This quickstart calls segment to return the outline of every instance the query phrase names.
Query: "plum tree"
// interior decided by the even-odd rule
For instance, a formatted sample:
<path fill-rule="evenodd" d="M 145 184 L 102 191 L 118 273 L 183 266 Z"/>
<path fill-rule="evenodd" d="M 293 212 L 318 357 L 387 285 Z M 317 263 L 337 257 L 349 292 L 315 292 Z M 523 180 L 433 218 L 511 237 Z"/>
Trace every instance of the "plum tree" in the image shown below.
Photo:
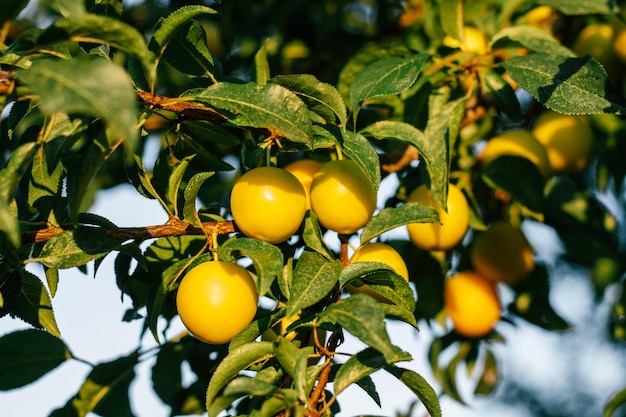
<path fill-rule="evenodd" d="M 416 396 L 417 413 L 439 417 L 450 398 L 464 405 L 471 395 L 508 395 L 516 374 L 498 363 L 523 323 L 544 332 L 579 332 L 554 306 L 555 264 L 581 272 L 585 287 L 593 289 L 593 303 L 601 300 L 606 334 L 590 336 L 617 349 L 626 339 L 626 269 L 622 227 L 626 111 L 622 46 L 624 6 L 618 2 L 564 1 L 542 5 L 521 2 L 396 0 L 299 2 L 296 8 L 276 0 L 224 2 L 153 0 L 49 1 L 8 0 L 0 12 L 0 317 L 28 328 L 0 335 L 0 390 L 8 391 L 33 383 L 76 357 L 60 329 L 70 325 L 55 309 L 70 284 L 67 269 L 114 281 L 127 308 L 123 318 L 141 328 L 132 353 L 79 360 L 90 369 L 83 384 L 52 416 L 133 416 L 129 387 L 139 377 L 136 368 L 151 362 L 150 386 L 171 415 L 331 416 L 352 404 L 343 395 L 356 385 L 379 407 L 389 403 L 373 374 L 385 373 Z M 123 188 L 162 207 L 159 224 L 120 226 L 94 211 L 102 190 Z M 609 391 L 578 414 L 610 416 L 625 400 L 626 390 Z M 521 234 L 520 224 L 552 234 L 563 245 L 557 258 L 531 249 L 541 235 Z M 545 129 L 545 120 L 576 121 L 572 128 Z M 425 359 L 432 369 L 422 373 L 402 362 Z M 407 338 L 390 335 L 392 321 L 405 326 Z M 364 248 L 380 248 L 383 242 L 394 250 L 377 252 L 369 259 Z M 179 318 L 189 331 L 171 334 Z M 424 358 L 417 358 L 408 350 L 418 343 Z M 344 343 L 348 333 L 360 342 L 352 347 Z M 531 403 L 550 409 L 538 396 Z M 135 207 L 119 207 L 124 216 Z M 372 289 L 366 295 L 351 287 Z M 82 327 L 88 317 L 75 317 Z"/>

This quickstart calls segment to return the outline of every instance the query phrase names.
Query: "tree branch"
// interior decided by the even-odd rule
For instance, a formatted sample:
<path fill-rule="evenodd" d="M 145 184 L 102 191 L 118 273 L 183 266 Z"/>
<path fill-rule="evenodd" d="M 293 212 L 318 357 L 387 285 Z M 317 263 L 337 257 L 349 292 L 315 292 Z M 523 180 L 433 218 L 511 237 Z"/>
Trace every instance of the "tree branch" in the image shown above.
<path fill-rule="evenodd" d="M 185 221 L 178 219 L 171 219 L 168 223 L 161 225 L 138 227 L 128 227 L 114 228 L 91 226 L 105 232 L 116 239 L 141 241 L 154 238 L 182 236 L 185 235 L 211 235 L 215 233 L 219 235 L 231 233 L 237 231 L 233 221 L 207 222 L 203 222 L 201 227 L 197 227 Z M 29 231 L 22 233 L 22 244 L 42 243 L 54 237 L 67 230 L 71 230 L 74 226 L 68 225 L 69 226 L 51 227 L 34 231 Z"/>

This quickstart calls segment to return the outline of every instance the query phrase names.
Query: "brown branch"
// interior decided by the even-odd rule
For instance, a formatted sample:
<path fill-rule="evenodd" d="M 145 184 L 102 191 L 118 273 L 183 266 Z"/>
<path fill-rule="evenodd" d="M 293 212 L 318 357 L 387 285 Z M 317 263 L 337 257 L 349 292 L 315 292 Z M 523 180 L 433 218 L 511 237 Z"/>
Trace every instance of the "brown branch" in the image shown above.
<path fill-rule="evenodd" d="M 179 115 L 179 117 L 190 120 L 204 120 L 216 123 L 224 123 L 228 118 L 211 107 L 198 103 L 187 101 L 183 101 L 160 95 L 137 90 L 136 92 L 139 98 L 146 104 L 153 108 L 165 110 L 173 112 Z"/>
<path fill-rule="evenodd" d="M 93 226 L 84 226 L 100 230 L 121 241 L 128 240 L 142 241 L 154 238 L 182 236 L 187 235 L 211 235 L 215 233 L 219 235 L 236 232 L 236 227 L 232 221 L 210 222 L 203 222 L 201 227 L 197 227 L 183 220 L 175 219 L 163 225 L 148 226 L 142 227 L 129 227 L 113 228 Z M 34 231 L 27 231 L 22 234 L 22 244 L 42 243 L 54 237 L 67 230 L 71 230 L 73 226 L 65 227 L 51 227 Z"/>

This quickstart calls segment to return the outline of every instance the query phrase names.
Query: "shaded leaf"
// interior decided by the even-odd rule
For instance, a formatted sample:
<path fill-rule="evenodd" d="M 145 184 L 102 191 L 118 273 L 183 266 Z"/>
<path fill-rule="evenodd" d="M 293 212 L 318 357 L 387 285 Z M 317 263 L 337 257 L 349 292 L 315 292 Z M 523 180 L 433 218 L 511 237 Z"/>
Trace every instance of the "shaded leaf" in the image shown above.
<path fill-rule="evenodd" d="M 423 403 L 431 417 L 442 417 L 442 412 L 437 394 L 430 384 L 420 375 L 414 371 L 392 366 L 387 366 L 385 369 L 405 384 Z"/>
<path fill-rule="evenodd" d="M 479 71 L 480 76 L 484 85 L 491 94 L 502 112 L 513 121 L 518 122 L 522 120 L 522 111 L 521 106 L 514 89 L 502 76 L 493 70 L 480 68 Z"/>
<path fill-rule="evenodd" d="M 604 407 L 602 417 L 611 417 L 619 407 L 626 403 L 626 387 L 620 391 L 612 395 L 606 403 Z"/>
<path fill-rule="evenodd" d="M 519 26 L 507 27 L 495 34 L 491 41 L 492 48 L 494 48 L 511 43 L 518 44 L 534 52 L 548 53 L 554 55 L 559 55 L 569 57 L 574 57 L 575 55 L 570 49 L 563 46 L 558 40 L 542 29 L 532 26 L 517 25 Z"/>
<path fill-rule="evenodd" d="M 312 210 L 308 210 L 304 217 L 303 226 L 303 238 L 307 248 L 311 249 L 322 255 L 327 259 L 333 261 L 335 257 L 331 250 L 327 246 L 316 216 Z"/>
<path fill-rule="evenodd" d="M 570 0 L 565 2 L 558 0 L 539 0 L 538 4 L 548 5 L 553 7 L 567 15 L 603 14 L 615 14 L 619 13 L 619 8 L 615 1 L 611 0 L 600 2 L 592 0 Z"/>
<path fill-rule="evenodd" d="M 175 34 L 169 43 L 163 54 L 163 59 L 175 68 L 185 74 L 196 76 L 210 76 L 214 69 L 214 62 L 207 43 L 207 36 L 201 24 L 195 21 L 190 21 L 177 30 Z"/>
<path fill-rule="evenodd" d="M 214 417 L 224 409 L 220 407 L 214 408 L 213 403 L 218 395 L 227 384 L 243 370 L 262 358 L 273 356 L 274 346 L 272 342 L 253 342 L 238 347 L 229 353 L 217 367 L 211 378 L 207 391 L 206 400 L 206 407 L 209 412 L 209 417 Z"/>
<path fill-rule="evenodd" d="M 0 356 L 2 360 L 0 364 L 0 390 L 9 390 L 27 385 L 37 380 L 72 357 L 68 348 L 62 340 L 46 332 L 33 329 L 27 329 L 13 332 L 0 337 Z"/>
<path fill-rule="evenodd" d="M 370 180 L 375 192 L 378 192 L 381 180 L 380 167 L 380 161 L 377 153 L 375 149 L 372 145 L 363 135 L 349 131 L 343 131 L 343 141 L 342 148 L 344 153 L 357 164 Z"/>
<path fill-rule="evenodd" d="M 339 395 L 343 391 L 349 386 L 357 382 L 363 378 L 384 367 L 389 364 L 386 358 L 379 352 L 372 348 L 368 348 L 350 357 L 338 370 L 333 383 L 335 395 Z M 411 355 L 394 346 L 397 356 L 396 362 L 412 360 Z"/>
<path fill-rule="evenodd" d="M 39 278 L 35 275 L 23 269 L 20 269 L 21 283 L 21 288 L 13 309 L 12 314 L 16 316 L 37 328 L 44 329 L 53 336 L 60 336 L 60 332 L 55 318 L 50 297 L 45 287 Z"/>
<path fill-rule="evenodd" d="M 493 393 L 499 381 L 498 366 L 495 355 L 491 350 L 487 349 L 485 355 L 485 359 L 483 371 L 476 387 L 474 393 L 478 395 L 489 395 Z"/>

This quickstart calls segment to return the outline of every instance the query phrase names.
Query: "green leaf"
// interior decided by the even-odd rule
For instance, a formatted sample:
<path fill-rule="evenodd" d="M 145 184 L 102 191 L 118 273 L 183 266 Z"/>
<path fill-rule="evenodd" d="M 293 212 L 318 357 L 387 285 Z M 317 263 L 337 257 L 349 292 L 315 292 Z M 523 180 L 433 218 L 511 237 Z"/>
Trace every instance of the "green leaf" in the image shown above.
<path fill-rule="evenodd" d="M 254 75 L 254 81 L 259 85 L 264 85 L 267 83 L 271 76 L 269 64 L 267 56 L 267 45 L 268 41 L 266 40 L 261 46 L 255 55 L 254 60 L 254 65 L 253 69 Z"/>
<path fill-rule="evenodd" d="M 487 349 L 485 355 L 485 359 L 483 371 L 476 387 L 474 393 L 478 395 L 489 395 L 493 393 L 499 381 L 498 364 L 495 355 L 491 350 Z"/>
<path fill-rule="evenodd" d="M 53 336 L 60 336 L 60 332 L 55 318 L 50 297 L 45 287 L 39 278 L 35 275 L 21 268 L 19 272 L 21 279 L 21 287 L 20 292 L 16 299 L 12 314 L 39 329 L 44 329 Z"/>
<path fill-rule="evenodd" d="M 564 46 L 555 38 L 543 30 L 536 27 L 520 25 L 505 28 L 495 34 L 491 41 L 492 48 L 497 48 L 501 46 L 507 46 L 510 44 L 517 44 L 534 52 L 547 53 L 553 55 L 558 55 L 568 57 L 574 57 L 575 55 L 570 49 Z"/>
<path fill-rule="evenodd" d="M 355 294 L 347 298 L 342 299 L 336 303 L 331 304 L 328 308 L 321 313 L 321 318 L 327 318 L 340 325 L 364 343 L 380 352 L 389 363 L 395 362 L 400 357 L 395 347 L 391 343 L 386 328 L 384 320 L 384 311 L 380 304 L 371 297 L 364 294 Z"/>
<path fill-rule="evenodd" d="M 186 92 L 182 97 L 190 101 L 197 101 L 229 112 L 228 118 L 234 125 L 269 129 L 272 134 L 284 137 L 291 141 L 304 144 L 310 148 L 312 141 L 312 130 L 311 123 L 307 108 L 303 101 L 294 93 L 283 87 L 275 84 L 258 85 L 254 83 L 238 84 L 222 82 L 204 89 L 197 89 Z"/>
<path fill-rule="evenodd" d="M 374 147 L 363 135 L 349 131 L 343 131 L 343 141 L 342 148 L 344 153 L 357 164 L 370 180 L 376 193 L 380 186 L 381 177 L 380 170 L 380 159 Z"/>
<path fill-rule="evenodd" d="M 278 389 L 275 385 L 261 380 L 255 379 L 245 376 L 240 376 L 230 381 L 223 391 L 223 395 L 226 396 L 239 397 L 244 395 L 257 396 L 266 396 L 270 395 Z"/>
<path fill-rule="evenodd" d="M 335 257 L 331 250 L 327 246 L 316 216 L 312 210 L 308 210 L 305 215 L 303 223 L 303 237 L 306 247 L 315 251 L 323 256 L 327 259 L 333 261 Z"/>
<path fill-rule="evenodd" d="M 442 0 L 439 6 L 439 16 L 442 28 L 445 34 L 446 34 L 457 40 L 462 40 L 463 22 L 463 2 L 458 0 Z"/>
<path fill-rule="evenodd" d="M 385 139 L 393 140 L 410 145 L 416 148 L 420 154 L 420 158 L 424 159 L 427 163 L 433 159 L 428 152 L 430 148 L 426 142 L 426 138 L 423 132 L 412 125 L 408 123 L 396 121 L 385 120 L 374 123 L 364 128 L 359 133 L 365 136 L 380 140 Z"/>
<path fill-rule="evenodd" d="M 301 353 L 297 346 L 284 338 L 284 337 L 279 336 L 274 343 L 274 353 L 281 366 L 287 373 L 293 377 L 295 376 L 298 359 Z"/>
<path fill-rule="evenodd" d="M 333 386 L 335 395 L 338 395 L 351 385 L 358 382 L 359 380 L 390 364 L 384 356 L 376 350 L 371 348 L 366 349 L 350 357 L 339 369 L 334 379 Z M 412 360 L 411 355 L 394 346 L 397 356 L 396 362 Z"/>
<path fill-rule="evenodd" d="M 173 406 L 180 392 L 183 388 L 182 383 L 182 364 L 185 357 L 185 354 L 180 343 L 166 343 L 160 347 L 156 357 L 156 360 L 151 370 L 151 377 L 153 390 L 162 402 L 168 405 Z"/>
<path fill-rule="evenodd" d="M 184 198 L 183 219 L 197 227 L 201 227 L 201 222 L 196 207 L 196 202 L 200 188 L 206 180 L 212 176 L 215 172 L 201 172 L 196 174 L 191 178 L 189 180 L 184 191 Z"/>
<path fill-rule="evenodd" d="M 367 224 L 364 228 L 361 234 L 360 239 L 361 245 L 379 236 L 400 226 L 412 223 L 421 222 L 438 222 L 439 218 L 438 211 L 431 207 L 421 205 L 417 203 L 408 202 L 396 208 L 394 207 L 387 207 L 378 212 Z"/>
<path fill-rule="evenodd" d="M 465 99 L 463 98 L 445 104 L 442 109 L 429 119 L 425 132 L 427 147 L 424 151 L 430 158 L 425 165 L 428 172 L 430 180 L 430 189 L 436 199 L 442 207 L 446 208 L 448 182 L 449 178 L 450 165 L 455 142 L 464 112 Z"/>
<path fill-rule="evenodd" d="M 0 355 L 3 359 L 0 363 L 0 390 L 5 391 L 24 386 L 37 380 L 63 363 L 72 356 L 68 348 L 62 340 L 46 332 L 33 329 L 27 329 L 13 332 L 0 337 Z"/>
<path fill-rule="evenodd" d="M 413 85 L 417 79 L 429 55 L 425 54 L 418 54 L 407 58 L 394 57 L 384 58 L 369 65 L 357 74 L 350 88 L 350 104 L 352 109 L 356 111 L 358 105 L 364 101 L 378 96 L 396 94 L 401 92 L 407 89 Z"/>
<path fill-rule="evenodd" d="M 129 393 L 129 388 L 135 376 L 134 367 L 138 362 L 139 354 L 135 352 L 128 356 L 118 358 L 112 361 L 98 364 L 91 371 L 75 396 L 69 400 L 63 408 L 55 410 L 50 417 L 66 416 L 84 417 L 93 412 L 103 417 L 134 417 L 130 408 Z"/>
<path fill-rule="evenodd" d="M 543 177 L 536 165 L 528 159 L 521 157 L 509 155 L 503 155 L 483 166 L 481 170 L 481 178 L 492 188 L 504 191 L 511 195 L 514 199 L 532 211 L 538 213 L 542 213 L 544 208 L 544 196 L 543 191 L 545 182 Z M 519 175 L 522 171 L 525 175 Z"/>
<path fill-rule="evenodd" d="M 483 83 L 486 88 L 492 95 L 500 110 L 513 121 L 518 122 L 522 121 L 522 111 L 520 103 L 512 86 L 498 73 L 489 68 L 483 68 L 479 68 L 479 73 Z"/>
<path fill-rule="evenodd" d="M 225 386 L 243 370 L 259 360 L 272 357 L 274 350 L 274 344 L 270 342 L 253 342 L 241 346 L 230 352 L 217 367 L 210 380 L 206 396 L 206 407 L 209 412 L 209 417 L 216 417 L 224 408 L 216 409 L 212 407 L 214 401 Z"/>
<path fill-rule="evenodd" d="M 37 41 L 42 44 L 57 43 L 68 41 L 79 42 L 87 42 L 97 44 L 107 44 L 111 47 L 135 56 L 142 60 L 146 59 L 148 51 L 144 36 L 134 27 L 118 19 L 106 16 L 88 13 L 84 13 L 79 16 L 69 17 L 57 20 L 47 29 L 41 35 Z"/>
<path fill-rule="evenodd" d="M 336 122 L 335 115 L 338 120 L 338 126 L 345 126 L 347 115 L 347 111 L 343 100 L 337 89 L 333 85 L 319 81 L 316 77 L 310 74 L 293 74 L 289 75 L 279 75 L 269 80 L 272 83 L 278 84 L 296 93 L 307 105 L 309 109 L 323 117 L 327 122 L 332 124 Z"/>
<path fill-rule="evenodd" d="M 80 226 L 72 230 L 67 230 L 55 236 L 47 241 L 38 257 L 30 260 L 40 262 L 50 268 L 65 269 L 83 265 L 90 261 L 106 255 L 112 251 L 118 249 L 122 243 L 122 241 L 113 237 L 106 232 L 98 228 L 86 226 Z"/>
<path fill-rule="evenodd" d="M 423 403 L 431 417 L 442 417 L 442 412 L 437 394 L 430 384 L 420 375 L 414 371 L 393 366 L 387 366 L 385 369 L 397 378 L 407 386 L 420 400 Z"/>
<path fill-rule="evenodd" d="M 195 155 L 188 155 L 181 160 L 177 162 L 171 174 L 168 179 L 168 185 L 167 189 L 166 202 L 170 204 L 173 209 L 175 215 L 178 215 L 178 197 L 181 184 L 186 171 Z"/>
<path fill-rule="evenodd" d="M 305 251 L 299 258 L 294 271 L 293 280 L 290 287 L 290 297 L 288 301 L 286 313 L 287 316 L 293 316 L 303 309 L 313 305 L 328 295 L 337 283 L 341 270 L 341 265 L 338 260 L 330 261 L 316 252 Z"/>
<path fill-rule="evenodd" d="M 552 55 L 544 53 L 536 53 L 525 56 L 518 56 L 511 58 L 502 64 L 516 82 L 542 104 L 551 109 L 564 114 L 583 114 L 606 113 L 625 114 L 626 110 L 624 97 L 610 80 L 601 64 L 589 56 L 581 58 L 576 58 Z"/>
<path fill-rule="evenodd" d="M 119 66 L 103 59 L 94 59 L 87 61 L 75 59 L 68 60 L 46 59 L 35 60 L 29 70 L 17 69 L 16 76 L 39 96 L 41 109 L 50 115 L 59 112 L 84 114 L 103 118 L 110 129 L 118 136 L 128 141 L 132 149 L 138 138 L 138 133 L 136 128 L 137 104 L 136 96 L 130 79 L 126 71 Z"/>
<path fill-rule="evenodd" d="M 230 254 L 235 250 L 241 255 L 248 257 L 252 260 L 257 277 L 257 287 L 260 296 L 266 295 L 274 281 L 281 275 L 284 262 L 284 257 L 279 248 L 267 242 L 249 238 L 238 238 L 229 241 L 219 247 L 221 254 Z"/>
<path fill-rule="evenodd" d="M 207 43 L 207 36 L 201 24 L 195 21 L 191 21 L 185 23 L 175 34 L 169 43 L 163 54 L 163 59 L 175 68 L 185 74 L 201 77 L 206 77 L 211 75 L 214 70 L 214 62 Z"/>
<path fill-rule="evenodd" d="M 239 145 L 241 142 L 238 137 L 226 129 L 218 125 L 202 120 L 195 120 L 191 121 L 183 121 L 181 124 L 181 131 L 204 145 L 213 144 L 219 145 L 232 146 Z"/>
<path fill-rule="evenodd" d="M 361 272 L 358 277 L 361 282 L 393 303 L 411 312 L 415 309 L 415 295 L 405 279 L 390 268 L 386 264 L 379 262 L 371 262 L 356 262 L 345 267 L 344 270 L 350 268 L 346 275 L 354 275 L 358 272 Z M 363 268 L 366 264 L 369 268 Z M 343 276 L 342 270 L 342 279 L 346 279 Z"/>
<path fill-rule="evenodd" d="M 8 203 L 12 196 L 15 189 L 20 179 L 33 159 L 40 144 L 33 142 L 28 142 L 17 147 L 12 153 L 10 157 L 0 172 L 0 199 Z"/>
<path fill-rule="evenodd" d="M 191 5 L 178 8 L 168 16 L 160 19 L 155 27 L 152 39 L 150 40 L 149 47 L 158 60 L 167 45 L 181 28 L 185 26 L 189 21 L 204 14 L 213 14 L 217 13 L 215 10 L 205 6 L 195 5 Z"/>
<path fill-rule="evenodd" d="M 548 5 L 553 7 L 567 15 L 607 14 L 619 14 L 619 8 L 616 2 L 612 0 L 601 2 L 590 0 L 569 0 L 565 2 L 558 0 L 541 0 L 536 3 L 542 5 Z"/>
<path fill-rule="evenodd" d="M 611 417 L 619 407 L 626 403 L 626 387 L 618 392 L 612 395 L 606 403 L 603 412 L 602 417 Z"/>

